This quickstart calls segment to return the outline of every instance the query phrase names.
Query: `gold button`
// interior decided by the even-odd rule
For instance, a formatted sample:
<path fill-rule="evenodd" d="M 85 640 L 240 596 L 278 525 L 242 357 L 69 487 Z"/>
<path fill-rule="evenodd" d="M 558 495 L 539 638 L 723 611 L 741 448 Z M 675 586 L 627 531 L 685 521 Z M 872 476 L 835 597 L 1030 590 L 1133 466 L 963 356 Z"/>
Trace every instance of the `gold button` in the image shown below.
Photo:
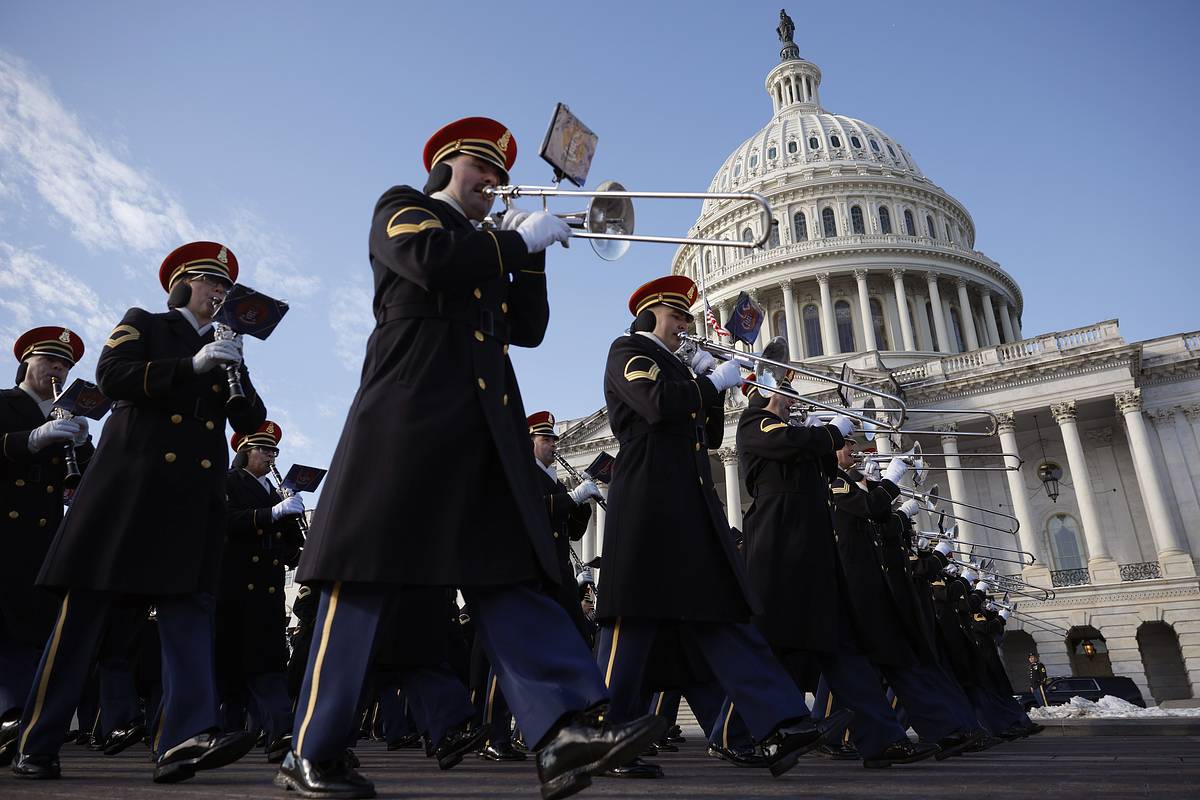
<path fill-rule="evenodd" d="M 559 533 L 557 532 L 553 532 L 553 537 L 557 539 L 558 537 L 559 539 Z"/>
<path fill-rule="evenodd" d="M 695 450 L 698 451 L 700 450 L 700 443 L 697 442 L 695 445 Z"/>
<path fill-rule="evenodd" d="M 506 302 L 502 302 L 501 305 L 501 310 L 504 314 L 508 312 L 508 306 Z"/>
<path fill-rule="evenodd" d="M 504 344 L 502 348 L 502 352 L 506 355 L 509 351 L 509 346 L 508 344 Z"/>
<path fill-rule="evenodd" d="M 505 407 L 508 403 L 508 395 L 504 394 L 502 398 L 502 403 Z"/>
<path fill-rule="evenodd" d="M 252 559 L 252 563 L 258 563 L 260 559 L 261 558 L 257 555 L 253 555 L 251 561 Z"/>
<path fill-rule="evenodd" d="M 46 488 L 46 492 L 49 494 L 53 494 L 56 488 L 52 485 L 47 485 Z"/>
<path fill-rule="evenodd" d="M 45 527 L 47 524 L 48 520 L 45 518 L 40 518 L 38 522 L 38 526 L 41 527 Z"/>
<path fill-rule="evenodd" d="M 276 532 L 275 534 L 275 538 L 280 539 L 282 538 L 282 533 L 280 532 Z"/>
<path fill-rule="evenodd" d="M 220 392 L 221 390 L 221 385 L 219 384 L 213 384 L 211 388 L 214 393 Z"/>
<path fill-rule="evenodd" d="M 205 425 L 208 430 L 213 430 L 215 426 L 213 422 L 210 420 L 211 421 L 206 421 Z"/>
<path fill-rule="evenodd" d="M 182 415 L 178 414 L 173 414 L 170 419 L 173 424 L 180 424 L 183 419 Z"/>
<path fill-rule="evenodd" d="M 253 583 L 247 584 L 247 588 L 249 591 L 253 591 L 255 587 Z"/>
<path fill-rule="evenodd" d="M 474 332 L 474 336 L 477 341 L 482 342 L 484 341 L 484 335 L 481 331 L 477 330 Z"/>
<path fill-rule="evenodd" d="M 691 418 L 695 420 L 697 416 L 696 412 L 692 412 L 691 414 Z"/>
<path fill-rule="evenodd" d="M 208 459 L 202 459 L 200 462 L 201 467 L 204 469 L 208 469 L 212 466 L 212 462 Z"/>
<path fill-rule="evenodd" d="M 486 389 L 486 383 L 484 379 L 478 377 L 477 381 L 479 388 L 482 390 Z"/>
<path fill-rule="evenodd" d="M 18 519 L 19 517 L 19 512 L 15 510 L 11 510 L 8 515 L 10 519 Z"/>
<path fill-rule="evenodd" d="M 176 459 L 176 454 L 172 452 L 167 452 L 164 456 L 164 460 L 168 463 L 173 463 Z"/>
<path fill-rule="evenodd" d="M 22 479 L 16 479 L 15 481 L 15 485 L 19 487 L 22 487 L 26 485 L 26 481 Z"/>
<path fill-rule="evenodd" d="M 257 535 L 261 535 L 263 534 L 263 530 L 261 529 L 256 529 L 256 531 Z"/>
<path fill-rule="evenodd" d="M 701 477 L 700 476 L 699 481 L 700 485 L 703 486 L 704 484 L 703 478 Z"/>
<path fill-rule="evenodd" d="M 274 586 L 272 586 L 268 588 L 268 593 L 273 594 L 276 590 Z"/>
<path fill-rule="evenodd" d="M 59 457 L 55 457 L 51 459 L 51 463 L 57 465 L 57 464 L 61 463 L 62 459 Z"/>
<path fill-rule="evenodd" d="M 278 559 L 273 559 L 272 565 L 274 566 L 278 566 L 280 564 L 279 563 Z"/>
<path fill-rule="evenodd" d="M 473 294 L 476 299 L 480 299 L 482 298 L 482 294 L 480 289 L 476 287 L 473 291 Z"/>

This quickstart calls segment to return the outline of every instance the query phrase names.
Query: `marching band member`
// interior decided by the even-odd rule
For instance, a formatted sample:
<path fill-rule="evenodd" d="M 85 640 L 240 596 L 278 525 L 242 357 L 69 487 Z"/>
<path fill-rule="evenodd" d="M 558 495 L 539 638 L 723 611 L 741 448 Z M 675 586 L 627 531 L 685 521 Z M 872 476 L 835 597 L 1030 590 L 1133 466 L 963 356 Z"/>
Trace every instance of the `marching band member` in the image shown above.
<path fill-rule="evenodd" d="M 58 754 L 112 605 L 121 596 L 134 595 L 156 606 L 163 661 L 163 698 L 160 718 L 152 733 L 152 748 L 158 755 L 153 780 L 165 783 L 187 780 L 197 771 L 223 766 L 243 756 L 255 740 L 248 732 L 220 735 L 213 658 L 214 595 L 226 524 L 224 473 L 228 460 L 224 437 L 228 389 L 222 365 L 242 363 L 239 342 L 214 341 L 212 319 L 216 304 L 237 278 L 237 260 L 226 246 L 212 242 L 194 242 L 177 248 L 162 263 L 159 276 L 171 310 L 162 314 L 131 308 L 106 342 L 96 369 L 100 390 L 116 402 L 101 443 L 48 552 L 37 582 L 62 594 L 59 612 L 23 713 L 14 773 L 25 778 L 58 778 L 60 773 Z M 263 405 L 247 376 L 243 379 L 247 405 L 228 419 L 236 430 L 254 430 L 266 419 Z"/>
<path fill-rule="evenodd" d="M 18 338 L 12 350 L 19 364 L 15 388 L 0 391 L 0 499 L 4 511 L 0 519 L 0 538 L 4 543 L 4 557 L 0 564 L 0 767 L 12 761 L 22 707 L 28 696 L 43 648 L 53 629 L 58 603 L 53 594 L 35 586 L 35 579 L 63 515 L 63 483 L 67 471 L 63 447 L 74 445 L 78 464 L 82 470 L 92 454 L 86 418 L 48 419 L 55 394 L 54 384 L 65 388 L 68 372 L 84 356 L 84 342 L 71 329 L 51 325 L 30 330 Z"/>
<path fill-rule="evenodd" d="M 267 761 L 280 762 L 291 744 L 292 704 L 287 689 L 286 671 L 288 654 L 285 630 L 288 617 L 284 600 L 285 571 L 297 564 L 304 539 L 298 521 L 305 508 L 298 493 L 284 499 L 267 478 L 279 452 L 282 430 L 278 423 L 268 420 L 252 433 L 233 433 L 230 443 L 235 455 L 226 479 L 228 522 L 216 611 L 217 629 L 216 652 L 226 730 L 242 730 L 249 699 L 267 734 Z"/>
<path fill-rule="evenodd" d="M 477 228 L 493 203 L 482 190 L 506 181 L 518 148 L 510 131 L 495 120 L 474 116 L 445 126 L 426 142 L 424 161 L 431 174 L 423 192 L 403 185 L 387 190 L 376 206 L 369 239 L 376 325 L 367 345 L 361 383 L 348 415 L 297 576 L 320 593 L 313 644 L 297 707 L 295 743 L 276 777 L 277 785 L 313 796 L 371 797 L 375 787 L 340 758 L 354 718 L 381 610 L 395 586 L 460 587 L 505 695 L 523 731 L 536 750 L 543 797 L 549 800 L 583 789 L 596 772 L 643 749 L 660 731 L 652 717 L 614 726 L 602 711 L 607 692 L 588 652 L 561 606 L 539 588 L 560 581 L 554 542 L 529 453 L 526 418 L 508 346 L 534 347 L 541 343 L 549 319 L 544 250 L 571 235 L 566 222 L 546 212 L 506 214 L 499 230 Z"/>
<path fill-rule="evenodd" d="M 708 450 L 721 444 L 724 391 L 742 384 L 739 365 L 731 361 L 716 367 L 712 355 L 698 350 L 689 369 L 674 354 L 692 318 L 689 310 L 696 298 L 696 287 L 688 277 L 672 275 L 649 282 L 633 292 L 628 305 L 635 318 L 630 334 L 616 339 L 610 347 L 604 379 L 609 424 L 621 445 L 610 490 L 598 615 L 602 621 L 597 658 L 612 695 L 611 717 L 622 720 L 638 716 L 644 709 L 643 687 L 648 657 L 660 627 L 672 623 L 702 651 L 714 675 L 764 749 L 773 774 L 781 775 L 793 766 L 801 754 L 819 745 L 827 730 L 815 725 L 800 693 L 749 620 L 757 609 L 712 480 Z M 655 773 L 635 763 L 636 777 L 652 777 Z"/>

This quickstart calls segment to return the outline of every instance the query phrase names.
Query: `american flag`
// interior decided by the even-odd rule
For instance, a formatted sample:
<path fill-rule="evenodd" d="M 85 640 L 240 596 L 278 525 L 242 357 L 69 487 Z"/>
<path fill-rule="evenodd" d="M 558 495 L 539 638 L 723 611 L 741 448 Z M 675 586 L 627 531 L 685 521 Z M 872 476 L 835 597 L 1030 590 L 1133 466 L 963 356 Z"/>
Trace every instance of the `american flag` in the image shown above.
<path fill-rule="evenodd" d="M 717 334 L 727 338 L 731 337 L 729 331 L 722 327 L 713 310 L 706 300 L 705 303 L 705 313 L 706 321 L 713 330 Z"/>

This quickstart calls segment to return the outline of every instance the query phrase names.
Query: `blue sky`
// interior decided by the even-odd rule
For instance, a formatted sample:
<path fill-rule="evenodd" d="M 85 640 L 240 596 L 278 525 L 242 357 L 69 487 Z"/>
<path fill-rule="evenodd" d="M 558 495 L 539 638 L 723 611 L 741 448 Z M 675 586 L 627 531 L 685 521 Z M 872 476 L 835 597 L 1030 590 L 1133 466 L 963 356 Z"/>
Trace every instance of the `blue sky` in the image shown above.
<path fill-rule="evenodd" d="M 512 127 L 521 152 L 513 177 L 524 184 L 548 180 L 535 152 L 555 102 L 564 101 L 601 136 L 591 182 L 615 177 L 632 189 L 703 190 L 728 153 L 768 120 L 772 107 L 761 82 L 779 57 L 775 31 L 780 3 L 456 3 L 363 2 L 51 3 L 0 0 L 0 342 L 38 324 L 67 324 L 83 334 L 91 351 L 77 374 L 91 377 L 100 346 L 127 306 L 165 307 L 155 272 L 164 254 L 191 238 L 217 238 L 239 255 L 245 283 L 291 302 L 293 310 L 270 341 L 247 344 L 247 361 L 285 435 L 283 460 L 327 465 L 358 380 L 363 344 L 371 326 L 366 238 L 373 202 L 391 184 L 424 182 L 420 150 L 429 133 L 452 118 L 492 115 Z M 823 69 L 822 98 L 827 110 L 865 119 L 903 143 L 927 175 L 966 205 L 977 224 L 977 247 L 1008 270 L 1024 289 L 1026 336 L 1118 317 L 1129 341 L 1196 330 L 1195 212 L 1198 49 L 1200 5 L 1192 2 L 862 2 L 851 5 L 790 4 L 801 54 Z M 527 409 L 550 408 L 561 418 L 589 413 L 602 404 L 601 375 L 608 344 L 629 322 L 624 303 L 632 287 L 670 270 L 671 247 L 637 244 L 621 262 L 603 262 L 579 242 L 549 259 L 552 323 L 542 348 L 514 353 Z M 683 234 L 697 216 L 698 204 L 639 205 L 640 230 Z"/>

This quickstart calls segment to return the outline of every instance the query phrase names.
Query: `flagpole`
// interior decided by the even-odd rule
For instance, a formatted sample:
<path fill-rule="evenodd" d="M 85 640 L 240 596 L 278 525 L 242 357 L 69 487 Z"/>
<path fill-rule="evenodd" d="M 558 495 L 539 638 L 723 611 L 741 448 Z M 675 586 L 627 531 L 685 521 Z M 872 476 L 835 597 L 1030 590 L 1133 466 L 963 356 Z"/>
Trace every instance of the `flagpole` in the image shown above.
<path fill-rule="evenodd" d="M 699 265 L 698 274 L 703 307 L 703 311 L 701 315 L 703 319 L 701 334 L 701 338 L 708 339 L 708 335 L 709 327 L 707 317 L 710 306 L 707 298 L 705 272 L 706 274 L 706 262 L 703 252 L 699 252 L 698 257 Z"/>

